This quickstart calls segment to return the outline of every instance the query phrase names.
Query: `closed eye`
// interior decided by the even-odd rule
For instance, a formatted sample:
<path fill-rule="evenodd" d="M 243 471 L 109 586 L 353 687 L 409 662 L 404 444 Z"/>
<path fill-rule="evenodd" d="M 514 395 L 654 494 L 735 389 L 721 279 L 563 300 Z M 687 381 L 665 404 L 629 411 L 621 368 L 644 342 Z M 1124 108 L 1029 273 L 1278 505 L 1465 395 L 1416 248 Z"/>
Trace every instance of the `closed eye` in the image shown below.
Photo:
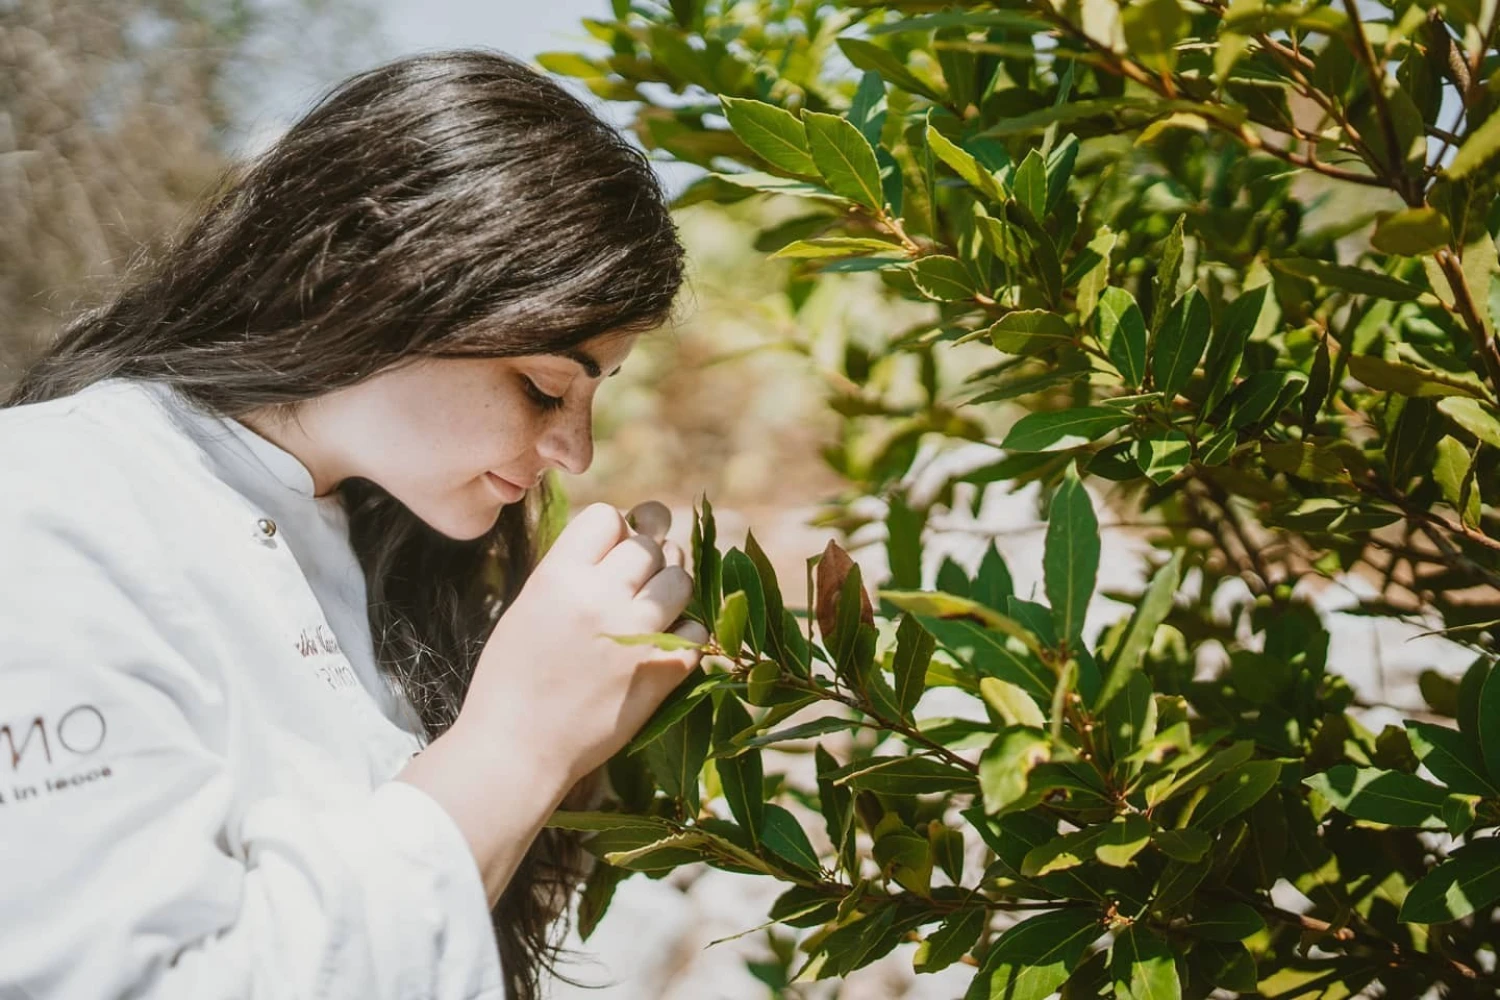
<path fill-rule="evenodd" d="M 522 376 L 526 392 L 539 407 L 546 411 L 551 411 L 559 409 L 565 404 L 565 398 L 548 395 L 540 390 L 536 384 L 528 377 Z"/>

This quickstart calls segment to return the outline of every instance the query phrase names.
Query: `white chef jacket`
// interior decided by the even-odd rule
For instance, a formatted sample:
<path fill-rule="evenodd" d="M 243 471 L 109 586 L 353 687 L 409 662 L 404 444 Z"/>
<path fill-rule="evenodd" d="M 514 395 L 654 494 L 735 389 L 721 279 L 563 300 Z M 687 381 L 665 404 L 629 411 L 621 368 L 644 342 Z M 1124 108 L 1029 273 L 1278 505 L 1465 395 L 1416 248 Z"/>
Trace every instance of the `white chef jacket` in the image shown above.
<path fill-rule="evenodd" d="M 481 877 L 466 840 L 450 815 L 423 790 L 391 777 L 424 745 L 412 706 L 376 670 L 365 611 L 365 580 L 348 542 L 347 517 L 336 497 L 314 498 L 312 478 L 301 461 L 237 421 L 215 418 L 163 384 L 112 377 L 65 398 L 0 409 L 0 998 L 7 1000 L 228 1000 L 502 1000 L 501 966 Z"/>

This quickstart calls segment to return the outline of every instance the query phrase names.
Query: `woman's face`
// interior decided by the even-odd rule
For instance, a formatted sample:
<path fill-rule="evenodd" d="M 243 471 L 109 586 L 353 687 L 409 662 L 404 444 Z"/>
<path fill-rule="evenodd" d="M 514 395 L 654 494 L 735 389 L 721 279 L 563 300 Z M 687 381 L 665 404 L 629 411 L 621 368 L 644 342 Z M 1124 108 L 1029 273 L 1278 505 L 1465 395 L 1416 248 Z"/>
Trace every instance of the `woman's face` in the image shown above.
<path fill-rule="evenodd" d="M 313 474 L 315 495 L 327 495 L 346 476 L 360 476 L 379 484 L 431 527 L 452 539 L 475 539 L 492 527 L 503 505 L 518 502 L 550 467 L 581 475 L 592 462 L 592 404 L 602 380 L 617 372 L 638 337 L 637 333 L 594 338 L 568 353 L 499 358 L 425 358 L 383 371 L 360 383 L 302 403 L 296 422 L 277 425 L 254 414 L 242 421 L 298 457 Z"/>

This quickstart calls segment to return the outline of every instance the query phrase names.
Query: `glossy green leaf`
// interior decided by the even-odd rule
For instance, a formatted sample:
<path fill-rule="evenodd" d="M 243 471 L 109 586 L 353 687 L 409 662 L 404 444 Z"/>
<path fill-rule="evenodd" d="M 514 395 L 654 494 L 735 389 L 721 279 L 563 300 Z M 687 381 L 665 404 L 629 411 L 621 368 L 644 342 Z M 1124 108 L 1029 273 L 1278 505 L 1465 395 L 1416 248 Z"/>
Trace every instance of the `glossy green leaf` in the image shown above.
<path fill-rule="evenodd" d="M 1346 358 L 1350 374 L 1372 388 L 1396 392 L 1406 396 L 1429 397 L 1464 396 L 1479 399 L 1488 398 L 1488 392 L 1480 381 L 1470 374 L 1453 374 L 1399 362 L 1394 362 L 1370 355 L 1350 355 Z"/>
<path fill-rule="evenodd" d="M 748 147 L 772 165 L 791 173 L 816 177 L 819 173 L 810 151 L 804 126 L 793 114 L 779 107 L 757 101 L 720 95 L 720 99 L 731 128 Z"/>
<path fill-rule="evenodd" d="M 1170 612 L 1181 579 L 1182 553 L 1178 552 L 1154 574 L 1132 616 L 1129 626 L 1112 659 L 1096 707 L 1101 707 L 1109 702 L 1140 666 L 1142 658 L 1161 624 Z"/>
<path fill-rule="evenodd" d="M 1037 149 L 1031 149 L 1015 172 L 1012 183 L 1012 187 L 1016 200 L 1028 210 L 1035 219 L 1040 220 L 1046 215 L 1047 195 L 1047 174 L 1045 161 Z"/>
<path fill-rule="evenodd" d="M 1098 522 L 1089 496 L 1078 476 L 1076 466 L 1070 466 L 1051 503 L 1043 558 L 1044 582 L 1057 635 L 1065 641 L 1077 641 L 1081 635 L 1086 611 L 1094 592 L 1098 569 L 1100 550 Z"/>
<path fill-rule="evenodd" d="M 1040 730 L 1046 727 L 1046 719 L 1036 701 L 1020 687 L 995 677 L 980 678 L 979 686 L 981 697 L 1008 726 L 1019 726 L 1030 727 Z"/>
<path fill-rule="evenodd" d="M 762 762 L 758 750 L 752 750 L 729 757 L 720 757 L 716 764 L 725 799 L 735 819 L 754 842 L 758 841 L 763 822 L 764 795 Z M 750 717 L 738 700 L 732 697 L 723 697 L 714 718 L 713 745 L 728 745 L 733 736 L 752 725 Z"/>
<path fill-rule="evenodd" d="M 1211 320 L 1207 301 L 1195 287 L 1174 304 L 1161 325 L 1152 348 L 1151 364 L 1153 387 L 1169 401 L 1186 385 L 1204 352 L 1211 330 Z"/>
<path fill-rule="evenodd" d="M 1275 785 L 1282 765 L 1276 761 L 1249 761 L 1231 770 L 1211 786 L 1193 813 L 1192 824 L 1202 829 L 1212 829 L 1251 807 Z"/>
<path fill-rule="evenodd" d="M 942 94 L 918 78 L 892 51 L 865 40 L 845 35 L 837 37 L 837 44 L 849 61 L 857 68 L 878 73 L 890 84 L 908 92 L 926 97 L 937 102 L 944 100 Z"/>
<path fill-rule="evenodd" d="M 1337 808 L 1354 817 L 1397 826 L 1416 827 L 1442 827 L 1441 810 L 1447 795 L 1445 790 L 1413 775 L 1373 768 L 1360 768 L 1347 764 L 1341 764 L 1322 773 L 1305 778 L 1303 783 L 1320 793 Z"/>
<path fill-rule="evenodd" d="M 1423 290 L 1417 286 L 1377 271 L 1310 258 L 1289 257 L 1273 260 L 1273 265 L 1288 273 L 1313 280 L 1330 287 L 1355 294 L 1400 301 L 1418 298 Z"/>
<path fill-rule="evenodd" d="M 1474 399 L 1450 396 L 1438 400 L 1438 409 L 1460 427 L 1491 447 L 1500 448 L 1500 416 L 1493 407 Z"/>
<path fill-rule="evenodd" d="M 1102 933 L 1098 914 L 1088 909 L 1074 908 L 1053 911 L 1031 917 L 1005 930 L 994 942 L 964 995 L 964 1000 L 1045 1000 L 1065 981 L 1082 958 L 1084 950 Z"/>
<path fill-rule="evenodd" d="M 923 693 L 927 670 L 936 647 L 936 640 L 920 623 L 914 615 L 906 614 L 897 629 L 897 646 L 893 661 L 893 671 L 895 695 L 903 716 L 909 718 L 912 710 Z"/>
<path fill-rule="evenodd" d="M 1134 455 L 1137 465 L 1152 482 L 1161 485 L 1172 479 L 1192 462 L 1193 443 L 1185 431 L 1152 426 L 1142 433 L 1135 443 Z"/>
<path fill-rule="evenodd" d="M 1095 843 L 1095 857 L 1103 864 L 1114 867 L 1126 867 L 1150 841 L 1152 829 L 1150 822 L 1139 814 L 1116 818 L 1104 826 L 1102 834 Z"/>
<path fill-rule="evenodd" d="M 810 152 L 819 172 L 833 192 L 878 212 L 883 210 L 882 182 L 874 150 L 855 126 L 840 116 L 808 111 L 803 116 Z"/>
<path fill-rule="evenodd" d="M 1096 440 L 1131 421 L 1131 415 L 1116 408 L 1087 406 L 1066 410 L 1029 413 L 1018 420 L 1012 427 L 1000 446 L 1008 451 L 1025 452 L 1055 451 L 1077 447 Z"/>
<path fill-rule="evenodd" d="M 1252 334 L 1265 322 L 1274 306 L 1268 285 L 1261 285 L 1242 293 L 1228 305 L 1215 329 L 1205 360 L 1205 373 L 1210 389 L 1199 412 L 1209 413 L 1229 390 L 1238 372 Z"/>
<path fill-rule="evenodd" d="M 1160 936 L 1141 924 L 1133 924 L 1117 935 L 1111 950 L 1110 965 L 1116 996 L 1125 1000 L 1181 1000 L 1181 986 L 1172 949 Z"/>
<path fill-rule="evenodd" d="M 1133 387 L 1140 387 L 1145 377 L 1147 342 L 1148 337 L 1146 325 L 1134 298 L 1125 289 L 1112 286 L 1103 290 L 1094 314 L 1096 335 L 1100 344 L 1127 384 Z"/>
<path fill-rule="evenodd" d="M 1450 244 L 1453 235 L 1447 216 L 1431 206 L 1404 209 L 1387 215 L 1378 222 L 1371 237 L 1371 243 L 1376 249 L 1386 253 L 1415 256 L 1431 253 Z"/>
<path fill-rule="evenodd" d="M 1032 355 L 1050 349 L 1069 346 L 1075 343 L 1076 332 L 1070 323 L 1056 313 L 1040 309 L 1016 310 L 1006 314 L 988 328 L 989 339 L 996 349 L 1009 354 Z"/>
<path fill-rule="evenodd" d="M 1488 777 L 1483 756 L 1476 741 L 1454 729 L 1436 725 L 1408 720 L 1405 725 L 1410 744 L 1418 760 L 1431 771 L 1434 776 L 1454 792 L 1500 798 L 1500 791 Z"/>
<path fill-rule="evenodd" d="M 1029 776 L 1035 766 L 1049 759 L 1051 751 L 1050 741 L 1044 731 L 1026 726 L 1011 726 L 1000 733 L 983 753 L 979 763 L 979 784 L 986 811 L 994 814 L 1019 801 L 1027 793 Z"/>
<path fill-rule="evenodd" d="M 914 957 L 914 970 L 919 973 L 934 973 L 946 968 L 963 957 L 976 944 L 989 916 L 989 911 L 984 906 L 973 906 L 960 909 L 952 913 L 919 945 Z"/>
<path fill-rule="evenodd" d="M 1264 930 L 1266 926 L 1264 919 L 1252 908 L 1244 903 L 1230 901 L 1210 903 L 1195 909 L 1189 927 L 1194 936 L 1208 940 L 1224 942 L 1239 942 Z"/>
<path fill-rule="evenodd" d="M 721 648 L 726 656 L 737 657 L 740 653 L 749 616 L 749 602 L 744 592 L 736 591 L 727 595 L 715 623 L 715 634 Z"/>
<path fill-rule="evenodd" d="M 852 763 L 829 773 L 826 777 L 835 784 L 881 792 L 910 795 L 934 792 L 977 790 L 977 781 L 972 772 L 926 756 L 903 756 L 899 757 L 874 757 Z"/>
<path fill-rule="evenodd" d="M 1463 918 L 1500 898 L 1500 838 L 1491 836 L 1473 841 L 1453 852 L 1446 861 L 1435 867 L 1411 887 L 1402 905 L 1399 917 L 1402 921 L 1418 923 L 1442 923 Z"/>
<path fill-rule="evenodd" d="M 1007 196 L 1005 191 L 992 173 L 984 167 L 968 152 L 942 135 L 928 123 L 925 132 L 927 144 L 934 154 L 970 185 L 992 201 L 1003 202 Z"/>
<path fill-rule="evenodd" d="M 960 301 L 972 299 L 976 291 L 974 280 L 962 263 L 954 257 L 936 254 L 918 258 L 909 265 L 913 281 L 924 295 L 936 301 Z"/>
<path fill-rule="evenodd" d="M 763 817 L 764 827 L 761 834 L 761 841 L 765 848 L 783 860 L 810 871 L 819 871 L 820 864 L 816 853 L 796 818 L 786 808 L 766 802 L 763 806 Z"/>

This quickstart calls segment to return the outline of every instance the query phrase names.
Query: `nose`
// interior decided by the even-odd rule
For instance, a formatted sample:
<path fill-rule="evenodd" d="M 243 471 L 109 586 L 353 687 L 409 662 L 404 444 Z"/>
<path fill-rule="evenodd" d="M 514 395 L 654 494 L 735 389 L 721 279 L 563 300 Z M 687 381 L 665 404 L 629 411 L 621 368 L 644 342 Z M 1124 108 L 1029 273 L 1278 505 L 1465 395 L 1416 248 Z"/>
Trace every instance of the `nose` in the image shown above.
<path fill-rule="evenodd" d="M 592 413 L 591 408 L 569 420 L 559 421 L 552 426 L 538 439 L 537 450 L 546 465 L 554 465 L 573 475 L 581 475 L 592 463 L 593 450 Z"/>

